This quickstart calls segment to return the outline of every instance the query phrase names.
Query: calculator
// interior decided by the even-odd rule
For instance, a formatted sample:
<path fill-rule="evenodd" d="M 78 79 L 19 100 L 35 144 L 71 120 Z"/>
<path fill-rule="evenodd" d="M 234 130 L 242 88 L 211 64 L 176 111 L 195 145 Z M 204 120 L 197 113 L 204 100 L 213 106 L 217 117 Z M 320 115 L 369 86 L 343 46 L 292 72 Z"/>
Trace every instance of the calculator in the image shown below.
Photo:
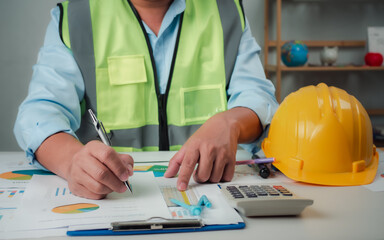
<path fill-rule="evenodd" d="M 222 193 L 229 204 L 234 208 L 245 216 L 275 216 L 298 215 L 308 206 L 313 204 L 313 200 L 299 197 L 283 186 L 279 185 L 257 185 L 235 184 L 230 184 L 226 185 L 219 185 Z"/>

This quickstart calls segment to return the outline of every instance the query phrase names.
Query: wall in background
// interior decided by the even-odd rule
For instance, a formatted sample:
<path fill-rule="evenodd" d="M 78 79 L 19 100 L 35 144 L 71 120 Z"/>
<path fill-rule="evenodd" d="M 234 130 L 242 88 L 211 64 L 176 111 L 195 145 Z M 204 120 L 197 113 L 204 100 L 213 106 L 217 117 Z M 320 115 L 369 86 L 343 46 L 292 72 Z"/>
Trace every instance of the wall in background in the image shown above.
<path fill-rule="evenodd" d="M 56 6 L 56 1 L 52 0 L 35 0 L 31 1 L 25 0 L 1 0 L 0 3 L 0 101 L 0 121 L 1 125 L 0 132 L 0 151 L 13 151 L 20 150 L 13 134 L 13 128 L 19 105 L 27 95 L 28 87 L 32 74 L 32 67 L 36 62 L 39 49 L 43 44 L 46 28 L 50 19 L 50 9 Z"/>
<path fill-rule="evenodd" d="M 50 10 L 56 5 L 57 1 L 49 0 L 16 0 L 8 1 L 2 0 L 0 4 L 0 30 L 1 34 L 0 41 L 0 110 L 1 114 L 0 143 L 0 151 L 13 151 L 20 150 L 13 135 L 13 127 L 19 105 L 27 95 L 28 86 L 32 73 L 32 67 L 36 62 L 39 49 L 43 43 L 46 28 L 50 19 Z M 324 40 L 339 40 L 343 39 L 356 40 L 365 39 L 367 26 L 384 26 L 384 1 L 344 1 L 340 0 L 330 1 L 306 1 L 292 0 L 283 2 L 282 23 L 282 37 L 287 40 L 313 40 L 317 39 Z M 340 72 L 333 73 L 321 72 L 317 73 L 284 73 L 282 97 L 305 85 L 316 84 L 321 81 L 344 89 L 358 98 L 366 108 L 384 107 L 384 72 L 369 73 L 365 72 L 344 73 Z M 263 46 L 264 32 L 264 0 L 244 0 L 245 12 L 250 23 L 253 34 L 260 46 Z M 340 51 L 339 62 L 344 63 L 354 62 L 362 63 L 365 52 L 363 50 L 347 49 Z M 309 62 L 319 62 L 318 50 L 311 50 Z M 384 117 L 374 117 L 372 123 L 384 125 Z M 274 38 L 275 15 L 271 15 L 272 30 L 270 34 Z"/>

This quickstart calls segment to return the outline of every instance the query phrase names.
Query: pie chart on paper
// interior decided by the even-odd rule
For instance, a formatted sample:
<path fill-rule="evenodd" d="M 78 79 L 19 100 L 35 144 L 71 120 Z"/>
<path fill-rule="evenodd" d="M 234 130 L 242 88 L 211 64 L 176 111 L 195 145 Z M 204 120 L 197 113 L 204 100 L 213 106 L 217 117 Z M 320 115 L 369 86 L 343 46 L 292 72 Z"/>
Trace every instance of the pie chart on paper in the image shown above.
<path fill-rule="evenodd" d="M 52 212 L 62 214 L 76 214 L 90 212 L 99 209 L 99 207 L 97 204 L 85 203 L 78 203 L 76 204 L 72 204 L 60 206 L 56 207 L 52 209 Z"/>

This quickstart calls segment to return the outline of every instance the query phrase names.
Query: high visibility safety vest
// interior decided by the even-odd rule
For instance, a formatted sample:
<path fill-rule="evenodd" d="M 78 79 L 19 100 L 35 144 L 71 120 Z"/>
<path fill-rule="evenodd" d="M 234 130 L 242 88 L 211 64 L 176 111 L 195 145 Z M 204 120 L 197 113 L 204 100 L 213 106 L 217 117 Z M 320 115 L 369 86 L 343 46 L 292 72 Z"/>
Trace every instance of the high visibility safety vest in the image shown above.
<path fill-rule="evenodd" d="M 80 128 L 76 133 L 83 144 L 98 137 L 85 108 L 93 110 L 108 132 L 113 146 L 118 151 L 143 151 L 178 150 L 193 133 L 208 119 L 215 114 L 227 109 L 227 96 L 226 91 L 234 66 L 245 20 L 240 0 L 186 0 L 186 8 L 180 17 L 180 23 L 167 85 L 165 94 L 160 93 L 157 73 L 151 46 L 147 34 L 140 17 L 130 0 L 71 0 L 58 4 L 61 10 L 60 23 L 60 32 L 62 40 L 67 47 L 71 49 L 84 79 L 85 91 L 81 124 Z"/>

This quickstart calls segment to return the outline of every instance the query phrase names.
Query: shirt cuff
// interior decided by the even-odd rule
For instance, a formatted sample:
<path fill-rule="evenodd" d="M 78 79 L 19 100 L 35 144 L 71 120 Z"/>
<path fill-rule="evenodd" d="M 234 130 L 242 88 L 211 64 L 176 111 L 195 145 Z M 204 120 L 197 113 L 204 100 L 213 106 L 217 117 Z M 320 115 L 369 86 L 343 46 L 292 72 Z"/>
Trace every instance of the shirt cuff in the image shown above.
<path fill-rule="evenodd" d="M 242 100 L 238 100 L 235 105 L 230 106 L 230 108 L 241 107 L 245 107 L 255 112 L 257 115 L 259 119 L 262 126 L 262 132 L 260 136 L 254 141 L 250 143 L 243 144 L 239 144 L 240 147 L 253 154 L 254 154 L 260 151 L 262 142 L 268 135 L 269 126 L 271 122 L 273 116 L 277 108 L 277 104 L 264 102 L 264 103 L 259 104 L 255 105 L 253 104 L 249 104 L 249 101 L 246 101 L 242 102 Z"/>
<path fill-rule="evenodd" d="M 58 118 L 48 122 L 43 122 L 37 123 L 35 127 L 32 131 L 33 141 L 28 144 L 25 150 L 27 159 L 28 159 L 29 163 L 29 164 L 41 169 L 49 171 L 45 167 L 40 164 L 36 158 L 35 153 L 36 151 L 45 140 L 52 135 L 57 133 L 59 132 L 63 132 L 67 133 L 71 135 L 77 139 L 77 137 L 75 133 L 69 128 L 66 129 L 62 128 L 58 128 L 58 126 L 64 126 L 69 124 L 63 119 Z M 56 124 L 51 124 L 54 123 Z"/>

